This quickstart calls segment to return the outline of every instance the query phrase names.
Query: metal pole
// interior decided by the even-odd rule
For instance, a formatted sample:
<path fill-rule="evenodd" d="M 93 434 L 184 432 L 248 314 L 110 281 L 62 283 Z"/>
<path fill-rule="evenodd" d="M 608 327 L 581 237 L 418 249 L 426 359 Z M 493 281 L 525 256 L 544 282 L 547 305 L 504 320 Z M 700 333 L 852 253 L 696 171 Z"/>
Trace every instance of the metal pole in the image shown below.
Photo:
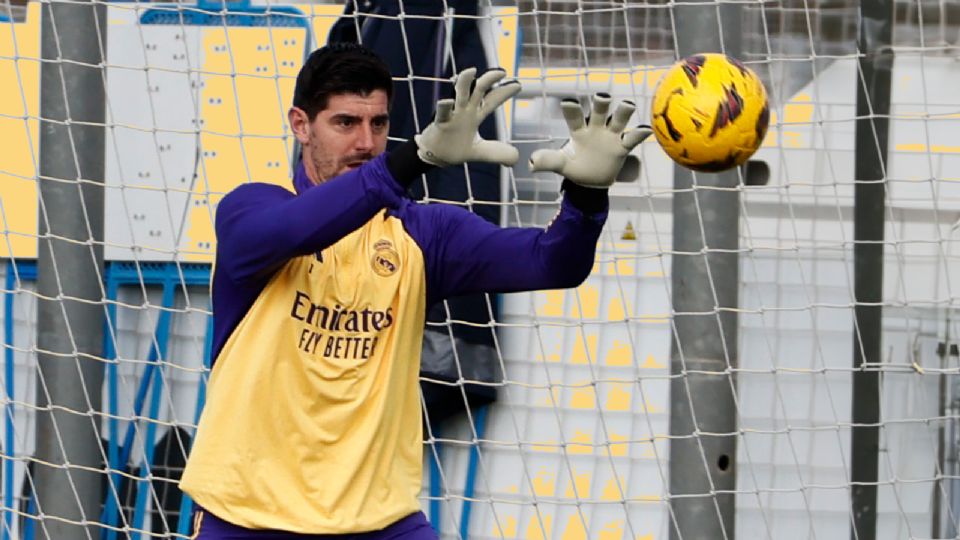
<path fill-rule="evenodd" d="M 736 381 L 731 369 L 737 367 L 737 316 L 739 280 L 739 191 L 739 176 L 736 170 L 715 174 L 695 173 L 675 165 L 673 207 L 673 251 L 671 272 L 674 333 L 671 352 L 670 461 L 669 471 L 670 507 L 674 521 L 669 537 L 674 540 L 734 539 L 737 441 L 737 412 L 734 393 Z M 699 52 L 723 52 L 738 58 L 740 51 L 740 7 L 735 5 L 681 5 L 692 0 L 684 0 L 675 7 L 676 37 L 680 58 Z"/>
<path fill-rule="evenodd" d="M 934 482 L 931 527 L 931 538 L 954 537 L 956 533 L 942 534 L 949 530 L 952 516 L 950 511 L 944 511 L 945 507 L 949 507 L 952 487 L 949 479 L 954 475 L 947 456 L 949 443 L 949 454 L 954 456 L 956 449 L 948 439 L 948 431 L 949 425 L 947 421 L 938 422 L 937 439 L 938 446 L 937 451 L 938 476 Z M 952 357 L 957 355 L 956 346 L 951 344 L 949 312 L 948 312 L 945 326 L 944 341 L 938 342 L 937 353 L 940 363 L 941 372 L 938 376 L 938 417 L 942 419 L 952 418 L 954 408 L 953 403 L 954 388 L 949 383 L 946 370 L 950 365 Z"/>
<path fill-rule="evenodd" d="M 960 492 L 960 481 L 958 481 L 958 472 L 960 468 L 958 464 L 958 448 L 960 448 L 960 441 L 958 441 L 957 422 L 954 420 L 960 412 L 958 405 L 958 396 L 960 396 L 960 384 L 956 381 L 951 381 L 949 392 L 950 398 L 947 411 L 951 419 L 947 428 L 947 446 L 950 450 L 946 453 L 945 460 L 944 473 L 947 479 L 946 484 L 946 505 L 947 509 L 945 523 L 941 531 L 942 538 L 954 538 L 958 536 L 958 528 L 954 517 L 960 515 L 960 500 L 958 496 Z"/>
<path fill-rule="evenodd" d="M 852 538 L 856 540 L 873 540 L 876 536 L 876 522 L 880 407 L 880 372 L 875 368 L 881 361 L 885 195 L 885 177 L 887 157 L 893 52 L 891 48 L 893 11 L 893 0 L 860 1 L 860 13 L 858 75 L 855 81 L 857 93 L 855 147 L 854 258 L 854 291 L 855 303 L 854 350 L 852 382 L 851 477 Z"/>
<path fill-rule="evenodd" d="M 99 430 L 103 374 L 102 349 L 104 316 L 102 280 L 103 268 L 105 109 L 105 81 L 103 71 L 106 31 L 105 4 L 88 0 L 73 0 L 68 3 L 44 0 L 42 4 L 40 130 L 40 236 L 38 254 L 38 365 L 35 482 L 38 513 L 56 518 L 40 522 L 40 533 L 54 540 L 92 539 L 100 536 L 95 527 L 102 498 L 103 464 Z"/>

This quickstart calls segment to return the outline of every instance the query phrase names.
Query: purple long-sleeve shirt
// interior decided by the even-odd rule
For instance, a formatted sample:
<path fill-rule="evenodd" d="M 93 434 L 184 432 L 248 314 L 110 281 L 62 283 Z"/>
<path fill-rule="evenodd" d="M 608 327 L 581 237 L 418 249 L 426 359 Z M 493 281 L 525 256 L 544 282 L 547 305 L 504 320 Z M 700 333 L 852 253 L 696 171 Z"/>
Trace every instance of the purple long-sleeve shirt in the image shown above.
<path fill-rule="evenodd" d="M 403 223 L 404 228 L 419 246 L 424 256 L 427 290 L 427 306 L 446 298 L 478 292 L 510 292 L 575 287 L 585 279 L 593 266 L 596 244 L 607 215 L 606 209 L 586 215 L 565 194 L 559 213 L 547 228 L 500 228 L 462 208 L 443 204 L 421 205 L 405 197 L 405 189 L 389 171 L 384 154 L 358 168 L 317 186 L 309 181 L 302 164 L 297 167 L 293 181 L 296 194 L 274 184 L 253 183 L 242 185 L 225 196 L 218 206 L 215 225 L 218 243 L 212 293 L 214 326 L 212 358 L 216 358 L 224 344 L 274 274 L 289 259 L 322 251 L 361 226 L 384 208 Z"/>

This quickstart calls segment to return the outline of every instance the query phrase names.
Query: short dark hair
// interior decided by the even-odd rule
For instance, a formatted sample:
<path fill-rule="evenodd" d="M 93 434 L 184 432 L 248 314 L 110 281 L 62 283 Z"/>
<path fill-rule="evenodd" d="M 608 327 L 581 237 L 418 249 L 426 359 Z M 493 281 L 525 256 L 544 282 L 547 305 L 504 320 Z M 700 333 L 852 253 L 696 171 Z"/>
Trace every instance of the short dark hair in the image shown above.
<path fill-rule="evenodd" d="M 376 90 L 384 90 L 390 103 L 393 93 L 393 82 L 387 65 L 370 49 L 355 43 L 337 43 L 320 48 L 312 52 L 297 75 L 293 98 L 293 105 L 305 111 L 312 122 L 318 113 L 326 108 L 330 95 L 351 94 L 367 95 Z"/>

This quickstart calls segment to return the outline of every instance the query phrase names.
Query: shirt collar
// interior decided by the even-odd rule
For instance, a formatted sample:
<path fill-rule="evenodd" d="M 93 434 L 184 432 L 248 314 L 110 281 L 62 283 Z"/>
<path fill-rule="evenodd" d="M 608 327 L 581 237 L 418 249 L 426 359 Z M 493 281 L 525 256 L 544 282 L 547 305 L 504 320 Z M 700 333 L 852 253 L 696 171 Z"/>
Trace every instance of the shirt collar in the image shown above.
<path fill-rule="evenodd" d="M 313 183 L 307 175 L 302 159 L 296 165 L 293 179 L 293 183 L 295 190 L 298 195 L 303 193 L 305 190 L 314 185 Z"/>

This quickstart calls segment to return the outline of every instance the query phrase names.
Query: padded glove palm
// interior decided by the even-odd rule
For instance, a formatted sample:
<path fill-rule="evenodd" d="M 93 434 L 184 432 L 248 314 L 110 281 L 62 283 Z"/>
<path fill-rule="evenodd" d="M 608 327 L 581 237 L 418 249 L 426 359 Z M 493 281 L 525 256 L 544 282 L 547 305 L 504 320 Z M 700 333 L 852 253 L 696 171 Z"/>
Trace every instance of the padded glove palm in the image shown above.
<path fill-rule="evenodd" d="M 635 109 L 633 102 L 625 101 L 619 104 L 612 115 L 608 118 L 611 96 L 602 93 L 594 95 L 591 114 L 588 121 L 584 120 L 583 112 L 578 100 L 566 99 L 560 105 L 570 133 L 570 140 L 560 149 L 543 149 L 535 151 L 531 156 L 530 165 L 532 171 L 553 171 L 582 186 L 594 188 L 607 188 L 613 184 L 630 151 L 653 133 L 649 126 L 640 126 L 636 129 L 625 131 L 625 127 Z"/>
<path fill-rule="evenodd" d="M 415 139 L 420 159 L 430 164 L 443 167 L 473 161 L 498 163 L 508 166 L 515 164 L 519 157 L 517 149 L 504 142 L 483 140 L 478 133 L 479 126 L 487 116 L 506 101 L 516 95 L 521 89 L 520 83 L 514 79 L 501 85 L 493 86 L 507 75 L 501 68 L 488 71 L 478 78 L 472 93 L 471 87 L 476 75 L 476 68 L 468 68 L 459 74 L 455 82 L 455 99 L 444 99 L 437 103 L 435 119 Z"/>

